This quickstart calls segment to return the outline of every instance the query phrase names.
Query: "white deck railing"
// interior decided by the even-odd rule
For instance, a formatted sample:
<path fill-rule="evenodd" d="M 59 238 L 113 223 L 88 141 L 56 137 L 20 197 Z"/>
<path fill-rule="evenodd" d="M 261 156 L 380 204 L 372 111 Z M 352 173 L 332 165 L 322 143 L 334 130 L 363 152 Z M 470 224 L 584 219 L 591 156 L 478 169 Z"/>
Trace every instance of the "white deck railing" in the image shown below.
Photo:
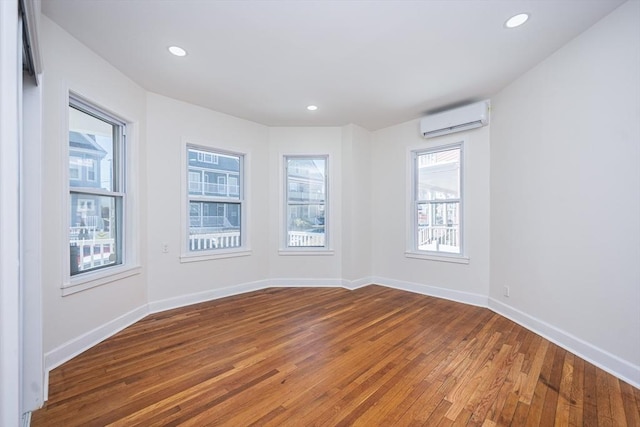
<path fill-rule="evenodd" d="M 288 232 L 288 247 L 323 247 L 325 243 L 325 234 L 323 233 L 293 231 Z"/>
<path fill-rule="evenodd" d="M 199 216 L 190 216 L 190 227 L 201 228 L 212 227 L 224 227 L 229 228 L 233 227 L 229 220 L 224 216 L 210 216 L 203 215 Z"/>
<path fill-rule="evenodd" d="M 189 181 L 188 187 L 190 194 L 205 194 L 209 195 L 214 194 L 218 196 L 239 196 L 239 186 L 232 184 L 223 184 L 213 183 L 198 181 Z"/>
<path fill-rule="evenodd" d="M 324 202 L 325 198 L 325 194 L 317 192 L 310 192 L 288 191 L 288 199 L 299 200 L 320 201 Z"/>
<path fill-rule="evenodd" d="M 419 226 L 418 231 L 418 248 L 422 250 L 430 250 L 452 252 L 456 252 L 460 249 L 459 232 L 459 226 Z"/>
<path fill-rule="evenodd" d="M 115 249 L 115 239 L 111 238 L 100 238 L 99 233 L 93 232 L 93 237 L 87 238 L 81 238 L 70 239 L 71 274 L 91 269 L 95 267 L 106 265 L 114 263 L 116 254 Z"/>
<path fill-rule="evenodd" d="M 195 234 L 190 235 L 188 245 L 190 251 L 197 251 L 241 247 L 240 231 L 228 231 L 222 232 Z M 324 233 L 303 232 L 295 231 L 289 233 L 288 247 L 322 247 L 325 243 Z"/>
<path fill-rule="evenodd" d="M 189 251 L 195 251 L 228 248 L 241 247 L 240 231 L 229 231 L 227 232 L 221 232 L 201 234 L 193 234 L 189 236 Z"/>

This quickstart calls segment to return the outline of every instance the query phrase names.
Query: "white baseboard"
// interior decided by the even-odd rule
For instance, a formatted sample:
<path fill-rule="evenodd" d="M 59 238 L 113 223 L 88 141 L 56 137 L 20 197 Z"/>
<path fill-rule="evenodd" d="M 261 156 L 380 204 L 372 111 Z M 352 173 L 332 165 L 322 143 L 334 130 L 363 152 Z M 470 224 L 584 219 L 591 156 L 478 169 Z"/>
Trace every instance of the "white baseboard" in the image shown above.
<path fill-rule="evenodd" d="M 373 276 L 355 280 L 337 279 L 271 279 L 252 282 L 150 302 L 70 341 L 45 354 L 45 368 L 44 401 L 48 400 L 49 372 L 53 369 L 150 314 L 226 297 L 273 287 L 340 287 L 353 290 L 372 284 L 376 284 L 392 288 L 454 301 L 466 304 L 488 308 L 534 332 L 634 386 L 640 388 L 640 368 L 547 323 L 494 299 L 484 295 L 380 277 Z"/>
<path fill-rule="evenodd" d="M 155 313 L 221 298 L 273 287 L 342 287 L 342 281 L 338 279 L 273 279 L 245 283 L 223 288 L 215 289 L 151 302 L 135 309 L 55 348 L 45 354 L 45 370 L 47 374 L 45 381 L 48 381 L 48 372 L 141 319 L 151 313 Z"/>
<path fill-rule="evenodd" d="M 249 282 L 232 286 L 179 296 L 151 302 L 148 304 L 150 313 L 155 313 L 199 303 L 259 290 L 269 287 L 269 281 L 261 280 L 262 281 Z"/>
<path fill-rule="evenodd" d="M 24 413 L 22 417 L 22 427 L 30 427 L 31 418 L 32 412 L 30 411 L 25 413 Z"/>
<path fill-rule="evenodd" d="M 632 364 L 571 334 L 493 298 L 490 298 L 488 308 L 552 342 L 611 374 L 640 389 L 640 367 Z"/>
<path fill-rule="evenodd" d="M 509 319 L 565 349 L 639 389 L 640 387 L 640 367 L 622 359 L 575 336 L 552 325 L 492 298 L 478 294 L 452 290 L 443 288 L 379 277 L 372 277 L 369 282 L 393 288 L 455 301 L 476 306 L 488 308 L 496 313 Z"/>
<path fill-rule="evenodd" d="M 50 371 L 76 356 L 136 322 L 150 313 L 146 304 L 83 334 L 44 354 L 45 380 L 45 395 L 44 400 L 48 400 L 48 379 Z"/>
<path fill-rule="evenodd" d="M 223 288 L 179 296 L 149 303 L 149 309 L 150 313 L 155 313 L 181 307 L 213 300 L 269 288 L 282 287 L 343 287 L 343 281 L 340 279 L 297 279 L 283 278 L 281 279 L 274 279 L 255 281 Z"/>
<path fill-rule="evenodd" d="M 337 279 L 333 278 L 329 279 L 307 279 L 285 278 L 276 278 L 274 279 L 269 279 L 267 282 L 269 283 L 267 287 L 342 287 L 343 281 L 342 279 Z"/>
<path fill-rule="evenodd" d="M 439 287 L 416 283 L 381 277 L 373 277 L 371 283 L 377 284 L 392 288 L 445 299 L 481 307 L 488 307 L 488 297 L 484 295 L 468 292 L 455 290 Z"/>
<path fill-rule="evenodd" d="M 376 283 L 374 277 L 366 277 L 361 279 L 351 280 L 343 279 L 341 286 L 346 289 L 353 290 L 370 285 Z"/>

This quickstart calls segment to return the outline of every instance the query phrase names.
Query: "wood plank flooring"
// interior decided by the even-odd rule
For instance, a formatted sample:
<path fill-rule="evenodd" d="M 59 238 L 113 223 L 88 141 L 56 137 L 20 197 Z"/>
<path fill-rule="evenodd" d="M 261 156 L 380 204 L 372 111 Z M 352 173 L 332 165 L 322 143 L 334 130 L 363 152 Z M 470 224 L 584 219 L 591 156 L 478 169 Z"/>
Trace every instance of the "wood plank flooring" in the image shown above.
<path fill-rule="evenodd" d="M 222 299 L 151 315 L 52 371 L 50 377 L 49 402 L 32 416 L 32 426 L 467 426 L 640 426 L 640 391 L 552 343 L 489 310 L 378 286 L 370 286 L 353 291 L 335 288 L 275 288 Z"/>

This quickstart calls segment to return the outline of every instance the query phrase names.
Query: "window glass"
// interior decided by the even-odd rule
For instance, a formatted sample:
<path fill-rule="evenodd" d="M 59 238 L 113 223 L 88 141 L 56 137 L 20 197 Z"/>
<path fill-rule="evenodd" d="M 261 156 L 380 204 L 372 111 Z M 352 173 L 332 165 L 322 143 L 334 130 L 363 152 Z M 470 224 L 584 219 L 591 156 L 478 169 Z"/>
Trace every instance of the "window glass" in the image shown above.
<path fill-rule="evenodd" d="M 69 230 L 70 272 L 71 276 L 123 263 L 123 207 L 125 195 L 123 183 L 124 175 L 123 159 L 119 154 L 123 152 L 125 125 L 107 114 L 81 101 L 71 98 L 69 106 L 69 134 L 68 141 L 69 163 L 69 191 L 70 207 Z"/>
<path fill-rule="evenodd" d="M 462 254 L 461 227 L 461 156 L 462 146 L 458 145 L 433 149 L 414 153 L 414 227 L 415 250 L 421 251 L 438 252 L 452 254 Z"/>
<path fill-rule="evenodd" d="M 189 213 L 188 230 L 188 252 L 195 252 L 237 248 L 243 246 L 242 235 L 242 223 L 243 197 L 241 188 L 243 156 L 239 154 L 216 152 L 200 147 L 188 146 L 187 150 L 188 172 L 188 209 Z"/>
<path fill-rule="evenodd" d="M 313 157 L 292 157 L 285 157 L 286 177 L 285 187 L 286 191 L 286 246 L 291 248 L 302 247 L 311 247 L 320 248 L 327 247 L 326 221 L 327 169 L 327 156 Z"/>

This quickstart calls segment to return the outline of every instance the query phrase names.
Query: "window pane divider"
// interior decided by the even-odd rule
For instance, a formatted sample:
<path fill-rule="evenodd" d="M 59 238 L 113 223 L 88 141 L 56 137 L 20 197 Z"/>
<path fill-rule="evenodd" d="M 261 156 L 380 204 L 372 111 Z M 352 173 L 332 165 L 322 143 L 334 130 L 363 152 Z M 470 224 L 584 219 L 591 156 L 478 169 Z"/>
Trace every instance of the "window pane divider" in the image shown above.
<path fill-rule="evenodd" d="M 458 199 L 433 199 L 417 200 L 416 203 L 460 203 L 461 199 L 457 198 Z"/>
<path fill-rule="evenodd" d="M 96 195 L 100 196 L 113 197 L 124 197 L 126 193 L 119 192 L 115 192 L 107 190 L 101 189 L 93 189 L 81 187 L 73 187 L 70 189 L 70 193 L 85 194 Z"/>
<path fill-rule="evenodd" d="M 188 199 L 192 202 L 206 202 L 229 203 L 242 203 L 243 201 L 242 199 L 234 198 L 216 198 L 199 195 L 195 196 L 194 195 L 190 195 Z"/>

